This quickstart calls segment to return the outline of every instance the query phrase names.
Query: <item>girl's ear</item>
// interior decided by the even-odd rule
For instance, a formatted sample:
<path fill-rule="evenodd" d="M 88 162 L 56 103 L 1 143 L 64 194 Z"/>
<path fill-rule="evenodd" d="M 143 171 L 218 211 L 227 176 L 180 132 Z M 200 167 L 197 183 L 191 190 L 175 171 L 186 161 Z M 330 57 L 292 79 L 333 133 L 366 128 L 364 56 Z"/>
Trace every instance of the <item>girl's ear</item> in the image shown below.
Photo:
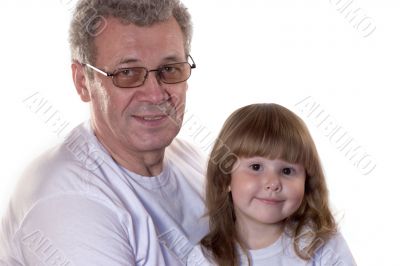
<path fill-rule="evenodd" d="M 229 184 L 228 189 L 228 190 L 226 191 L 231 192 L 231 186 Z"/>

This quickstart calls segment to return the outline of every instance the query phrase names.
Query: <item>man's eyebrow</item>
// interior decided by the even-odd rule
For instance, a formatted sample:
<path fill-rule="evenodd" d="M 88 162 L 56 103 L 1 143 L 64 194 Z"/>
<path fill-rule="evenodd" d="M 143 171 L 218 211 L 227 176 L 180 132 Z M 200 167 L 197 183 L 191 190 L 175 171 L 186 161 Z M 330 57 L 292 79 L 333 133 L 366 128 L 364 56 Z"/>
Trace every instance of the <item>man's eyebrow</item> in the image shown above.
<path fill-rule="evenodd" d="M 178 59 L 180 58 L 177 56 L 169 56 L 165 58 L 164 57 L 163 61 L 171 61 L 178 62 L 182 62 L 182 59 Z M 183 60 L 185 60 L 184 58 Z"/>
<path fill-rule="evenodd" d="M 118 65 L 130 63 L 134 63 L 139 62 L 139 60 L 134 58 L 124 58 L 120 60 L 117 64 Z"/>
<path fill-rule="evenodd" d="M 173 55 L 165 57 L 162 61 L 166 63 L 173 62 L 183 62 L 187 59 L 186 58 L 182 59 L 179 59 L 179 56 Z M 136 63 L 141 61 L 139 59 L 131 58 L 123 58 L 117 63 L 117 67 L 119 65 L 131 63 Z"/>

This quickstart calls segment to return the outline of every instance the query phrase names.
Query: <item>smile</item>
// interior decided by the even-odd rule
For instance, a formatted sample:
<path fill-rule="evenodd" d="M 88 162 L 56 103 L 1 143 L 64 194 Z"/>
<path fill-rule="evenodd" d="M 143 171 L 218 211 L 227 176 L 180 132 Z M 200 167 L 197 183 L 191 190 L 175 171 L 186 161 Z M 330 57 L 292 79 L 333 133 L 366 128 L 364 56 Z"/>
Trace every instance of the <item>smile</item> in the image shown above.
<path fill-rule="evenodd" d="M 149 126 L 158 126 L 162 124 L 168 119 L 168 115 L 161 114 L 163 115 L 158 114 L 156 115 L 132 115 L 132 119 L 133 118 L 138 122 L 144 125 Z"/>
<path fill-rule="evenodd" d="M 265 204 L 271 205 L 275 205 L 280 204 L 284 202 L 284 200 L 280 200 L 271 198 L 255 198 Z"/>
<path fill-rule="evenodd" d="M 165 117 L 166 116 L 152 116 L 148 117 L 143 117 L 141 118 L 147 121 L 152 121 L 159 120 Z"/>

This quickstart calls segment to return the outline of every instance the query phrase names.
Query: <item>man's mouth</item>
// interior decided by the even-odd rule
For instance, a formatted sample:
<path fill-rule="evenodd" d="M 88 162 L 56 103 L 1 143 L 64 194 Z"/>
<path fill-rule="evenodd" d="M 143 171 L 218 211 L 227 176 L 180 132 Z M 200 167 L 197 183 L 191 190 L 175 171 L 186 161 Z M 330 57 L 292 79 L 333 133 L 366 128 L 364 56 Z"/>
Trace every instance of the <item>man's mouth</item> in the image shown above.
<path fill-rule="evenodd" d="M 168 119 L 169 116 L 165 114 L 156 114 L 154 115 L 132 115 L 132 119 L 133 118 L 140 123 L 147 126 L 159 126 L 164 123 L 165 123 L 166 119 Z"/>

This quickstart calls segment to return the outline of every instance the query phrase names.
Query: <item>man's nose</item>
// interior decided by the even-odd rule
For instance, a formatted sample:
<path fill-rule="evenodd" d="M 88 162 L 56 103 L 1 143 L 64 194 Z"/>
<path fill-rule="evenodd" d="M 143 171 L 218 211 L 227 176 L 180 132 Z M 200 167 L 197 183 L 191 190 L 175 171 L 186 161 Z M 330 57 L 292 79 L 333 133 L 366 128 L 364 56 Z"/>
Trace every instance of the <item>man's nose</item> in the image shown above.
<path fill-rule="evenodd" d="M 161 81 L 158 75 L 158 71 L 149 71 L 147 75 L 146 79 L 143 85 L 143 92 L 145 95 L 147 100 L 152 103 L 157 104 L 164 102 L 168 98 L 168 94 L 164 87 L 162 86 L 164 85 Z"/>

